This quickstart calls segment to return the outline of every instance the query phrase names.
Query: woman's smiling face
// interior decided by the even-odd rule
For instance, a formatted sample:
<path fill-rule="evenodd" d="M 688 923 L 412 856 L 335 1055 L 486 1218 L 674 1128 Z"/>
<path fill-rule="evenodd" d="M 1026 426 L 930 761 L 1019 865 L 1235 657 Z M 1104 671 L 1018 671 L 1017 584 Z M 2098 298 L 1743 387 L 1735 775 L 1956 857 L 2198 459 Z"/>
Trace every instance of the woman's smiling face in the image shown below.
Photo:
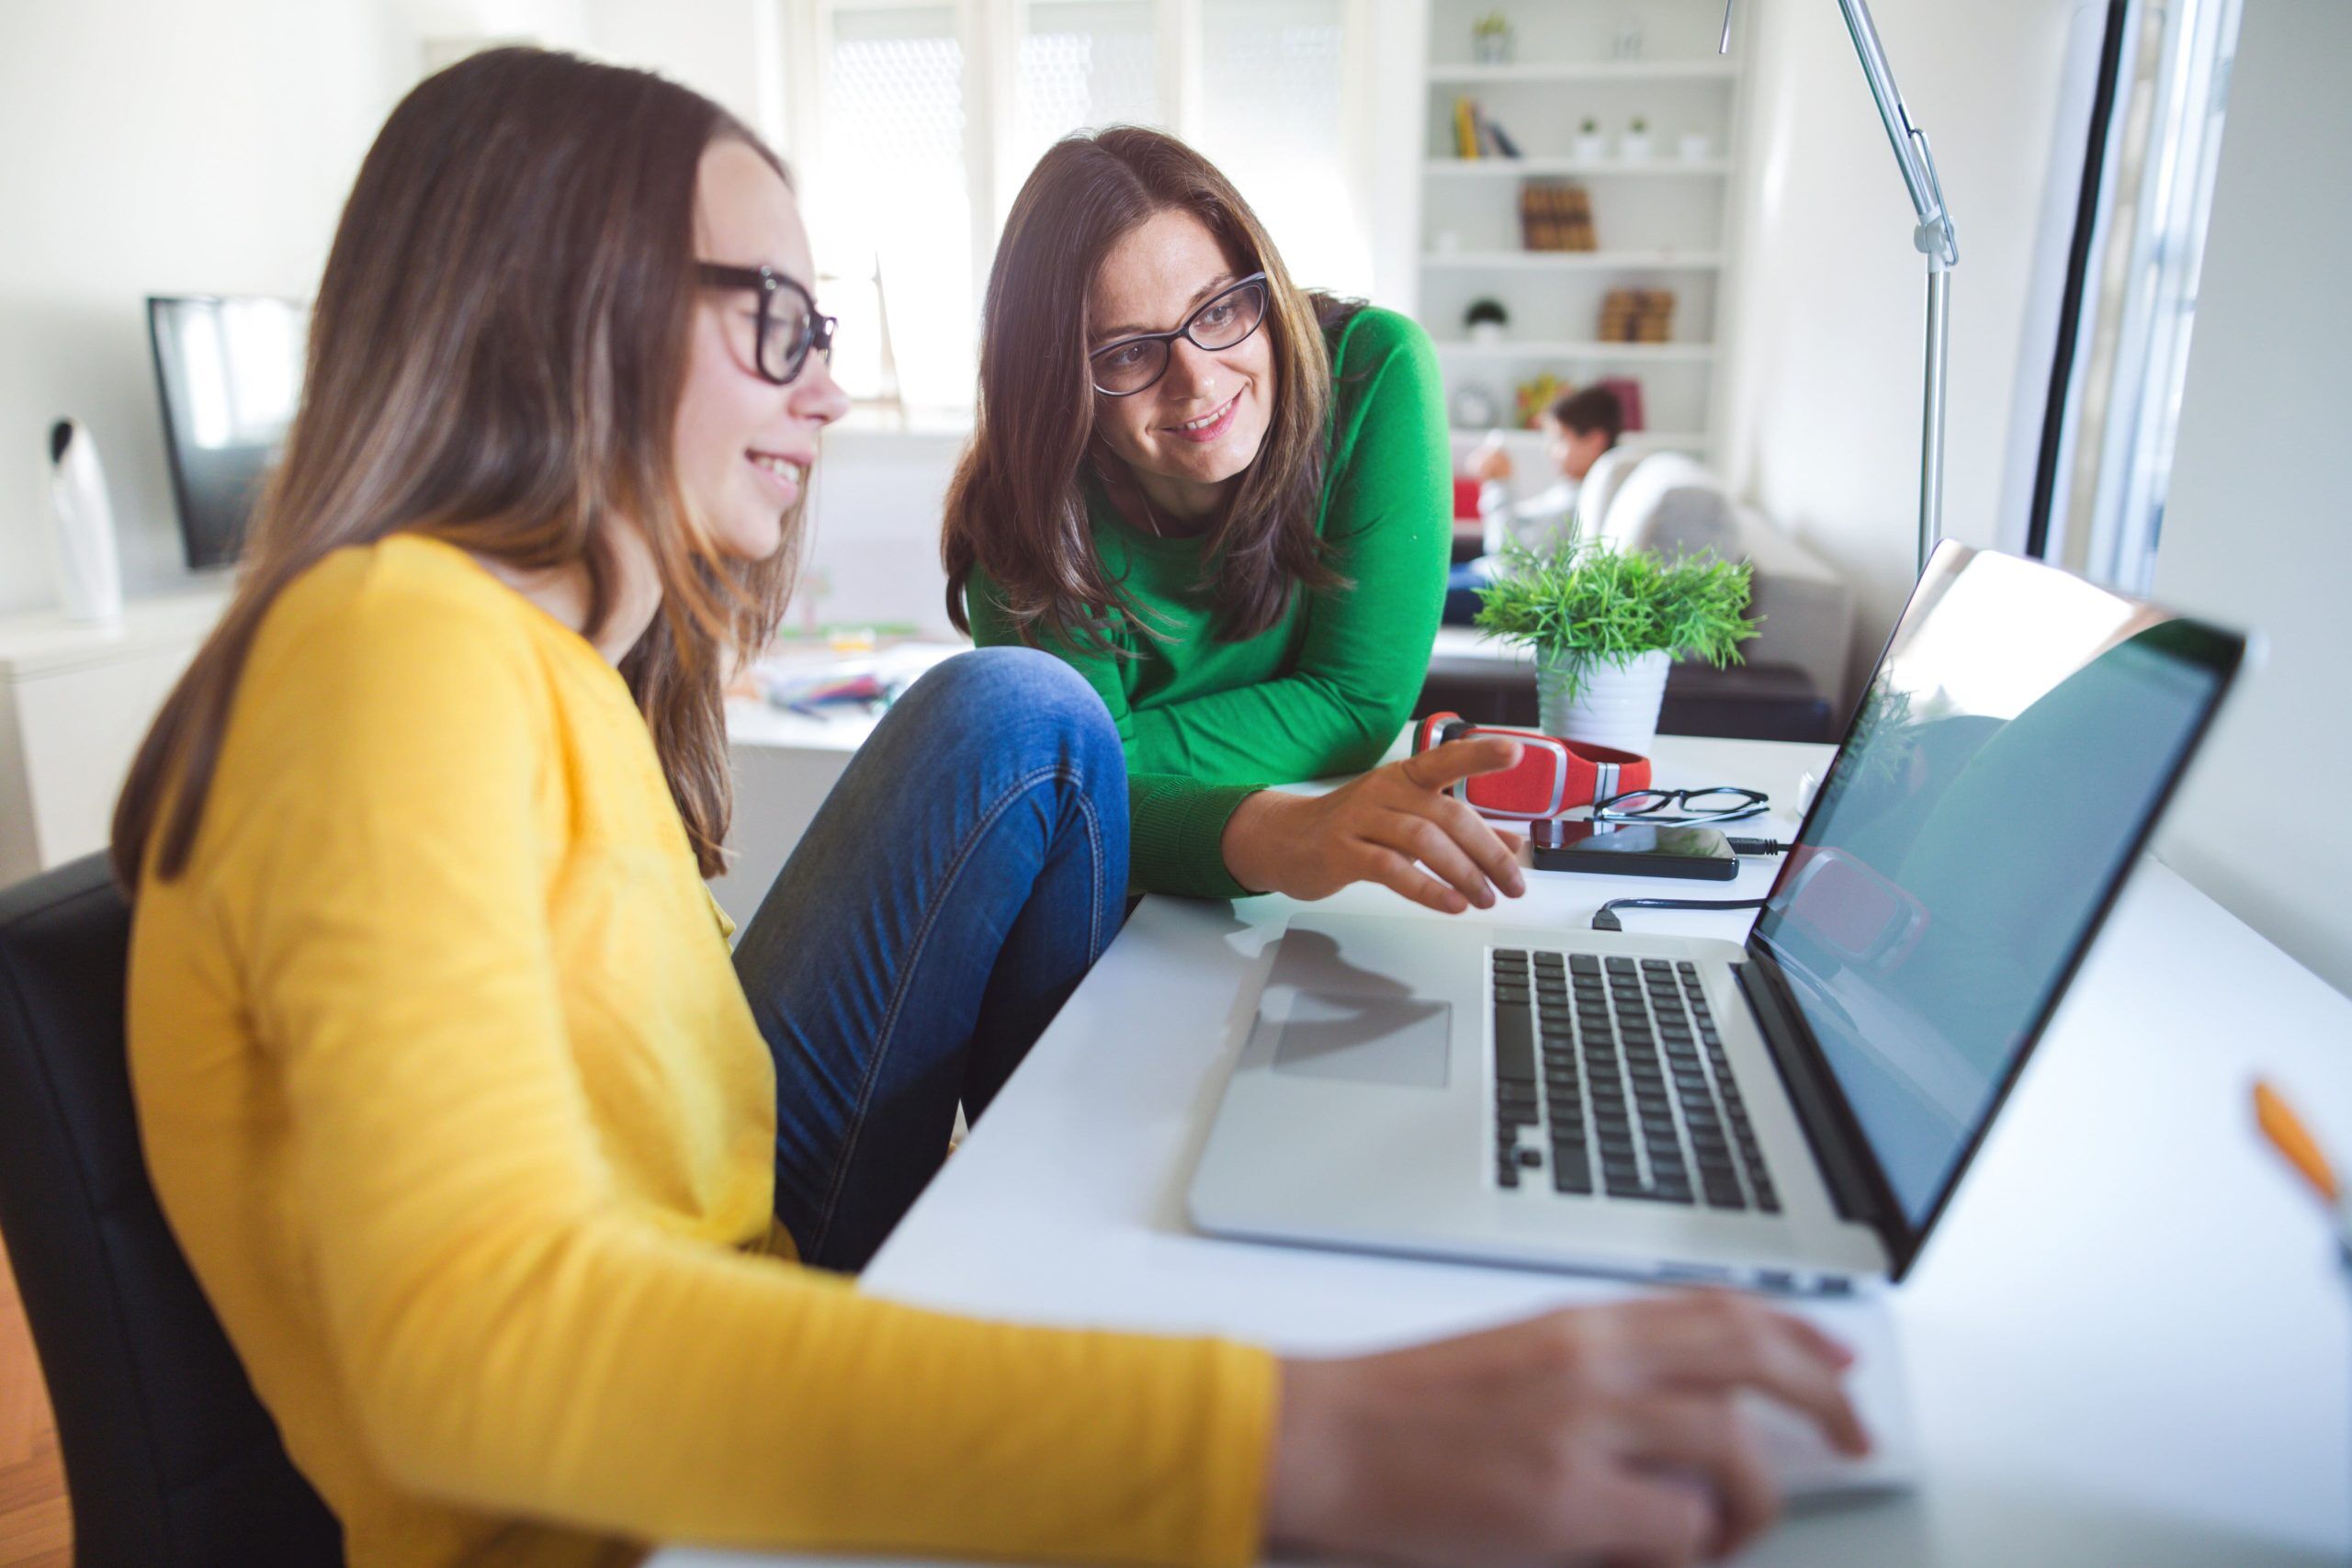
<path fill-rule="evenodd" d="M 1129 465 L 1159 509 L 1180 516 L 1199 517 L 1216 509 L 1231 481 L 1255 459 L 1269 428 L 1276 388 L 1270 332 L 1262 325 L 1237 345 L 1212 353 L 1182 337 L 1170 344 L 1168 369 L 1150 388 L 1123 398 L 1094 392 L 1096 430 L 1109 449 Z M 1209 229 L 1189 211 L 1166 208 L 1124 236 L 1106 256 L 1094 279 L 1088 304 L 1089 352 L 1137 333 L 1173 331 L 1195 310 L 1252 270 L 1224 250 Z"/>

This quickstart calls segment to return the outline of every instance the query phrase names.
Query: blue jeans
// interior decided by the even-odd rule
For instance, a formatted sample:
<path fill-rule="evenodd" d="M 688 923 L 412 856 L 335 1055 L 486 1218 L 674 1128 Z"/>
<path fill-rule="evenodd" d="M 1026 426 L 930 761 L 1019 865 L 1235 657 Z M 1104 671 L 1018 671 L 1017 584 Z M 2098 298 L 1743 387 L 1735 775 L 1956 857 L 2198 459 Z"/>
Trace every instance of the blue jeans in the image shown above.
<path fill-rule="evenodd" d="M 808 1262 L 845 1271 L 862 1269 L 943 1162 L 958 1100 L 977 1119 L 1114 935 L 1122 919 L 1129 855 L 1125 773 L 1119 739 L 1099 697 L 1066 663 L 1036 650 L 1001 648 L 960 654 L 926 674 L 889 711 L 828 797 L 738 943 L 735 966 L 776 1066 L 775 1212 Z"/>
<path fill-rule="evenodd" d="M 1442 612 L 1442 624 L 1448 626 L 1471 626 L 1483 604 L 1482 590 L 1492 582 L 1494 557 L 1484 556 L 1450 568 L 1446 592 Z"/>

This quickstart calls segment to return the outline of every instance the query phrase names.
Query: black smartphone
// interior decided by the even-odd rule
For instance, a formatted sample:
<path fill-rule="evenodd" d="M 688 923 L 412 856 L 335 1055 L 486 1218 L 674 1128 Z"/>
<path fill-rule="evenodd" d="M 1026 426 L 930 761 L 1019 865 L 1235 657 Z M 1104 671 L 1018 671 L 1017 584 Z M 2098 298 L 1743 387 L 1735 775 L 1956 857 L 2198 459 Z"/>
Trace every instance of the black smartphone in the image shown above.
<path fill-rule="evenodd" d="M 1713 828 L 1591 823 L 1554 818 L 1531 823 L 1530 843 L 1535 869 L 1625 875 L 1724 881 L 1736 877 L 1738 858 L 1726 838 Z"/>

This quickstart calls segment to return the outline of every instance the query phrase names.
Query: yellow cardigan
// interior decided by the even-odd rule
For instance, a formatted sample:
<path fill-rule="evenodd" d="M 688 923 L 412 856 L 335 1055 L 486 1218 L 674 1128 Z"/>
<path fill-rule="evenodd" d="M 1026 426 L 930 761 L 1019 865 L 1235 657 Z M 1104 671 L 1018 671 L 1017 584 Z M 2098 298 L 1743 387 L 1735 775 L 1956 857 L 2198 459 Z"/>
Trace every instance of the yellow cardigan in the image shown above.
<path fill-rule="evenodd" d="M 243 678 L 191 863 L 177 880 L 145 879 L 137 899 L 129 998 L 130 1062 L 147 1156 L 165 1213 L 294 1459 L 342 1519 L 354 1568 L 629 1563 L 657 1540 L 1148 1563 L 1243 1563 L 1257 1553 L 1276 1376 L 1265 1353 L 1224 1343 L 988 1325 L 866 1298 L 849 1280 L 798 1266 L 772 1216 L 774 1077 L 644 725 L 621 678 L 587 643 L 446 544 L 407 535 L 328 557 L 267 613 Z"/>

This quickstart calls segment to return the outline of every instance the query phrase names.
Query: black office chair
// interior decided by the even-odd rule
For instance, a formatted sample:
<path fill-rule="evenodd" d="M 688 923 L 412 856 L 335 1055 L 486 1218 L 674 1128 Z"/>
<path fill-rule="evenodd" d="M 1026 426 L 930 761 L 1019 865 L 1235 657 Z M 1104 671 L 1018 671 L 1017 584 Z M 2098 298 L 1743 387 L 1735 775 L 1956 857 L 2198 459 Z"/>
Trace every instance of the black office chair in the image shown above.
<path fill-rule="evenodd" d="M 0 891 L 0 1225 L 55 1410 L 72 1506 L 76 1568 L 343 1568 L 342 1533 L 333 1516 L 292 1464 L 164 1220 L 144 1168 L 126 1064 L 123 1008 L 130 910 L 96 855 Z"/>

